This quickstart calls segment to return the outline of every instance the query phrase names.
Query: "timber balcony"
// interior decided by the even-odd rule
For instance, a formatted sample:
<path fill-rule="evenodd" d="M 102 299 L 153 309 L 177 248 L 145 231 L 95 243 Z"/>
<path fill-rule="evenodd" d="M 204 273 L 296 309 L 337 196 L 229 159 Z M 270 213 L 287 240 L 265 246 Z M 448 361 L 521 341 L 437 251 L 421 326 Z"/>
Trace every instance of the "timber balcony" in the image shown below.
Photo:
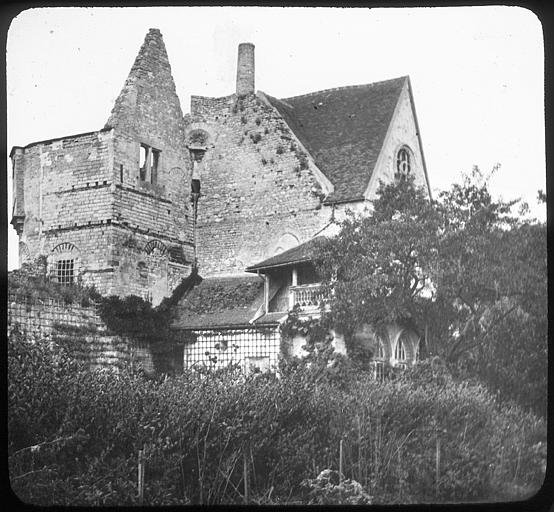
<path fill-rule="evenodd" d="M 318 283 L 313 284 L 309 284 L 290 286 L 289 303 L 289 309 L 291 309 L 298 304 L 302 311 L 319 311 L 322 305 L 326 303 L 330 297 L 328 290 L 322 285 Z"/>

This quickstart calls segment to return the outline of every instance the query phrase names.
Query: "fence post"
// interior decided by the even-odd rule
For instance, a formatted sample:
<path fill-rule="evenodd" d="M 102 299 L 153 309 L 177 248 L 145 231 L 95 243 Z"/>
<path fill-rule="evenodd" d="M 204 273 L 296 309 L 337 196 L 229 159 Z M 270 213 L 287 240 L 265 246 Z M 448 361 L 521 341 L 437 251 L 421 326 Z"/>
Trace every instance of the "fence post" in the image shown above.
<path fill-rule="evenodd" d="M 138 490 L 139 504 L 141 505 L 143 504 L 144 490 L 144 473 L 143 450 L 139 450 L 138 455 Z"/>
<path fill-rule="evenodd" d="M 341 483 L 343 479 L 343 440 L 341 437 L 339 444 L 339 483 Z"/>
<path fill-rule="evenodd" d="M 357 419 L 358 439 L 358 480 L 361 484 L 363 482 L 362 469 L 362 446 L 361 423 L 360 416 L 361 415 L 357 414 L 356 419 Z"/>
<path fill-rule="evenodd" d="M 437 426 L 436 433 L 436 440 L 435 475 L 435 492 L 437 498 L 439 494 L 440 468 L 441 446 L 441 442 L 440 435 L 438 427 Z"/>
<path fill-rule="evenodd" d="M 244 490 L 244 503 L 247 504 L 249 503 L 249 481 L 248 462 L 247 451 L 244 447 L 243 452 L 243 468 Z"/>

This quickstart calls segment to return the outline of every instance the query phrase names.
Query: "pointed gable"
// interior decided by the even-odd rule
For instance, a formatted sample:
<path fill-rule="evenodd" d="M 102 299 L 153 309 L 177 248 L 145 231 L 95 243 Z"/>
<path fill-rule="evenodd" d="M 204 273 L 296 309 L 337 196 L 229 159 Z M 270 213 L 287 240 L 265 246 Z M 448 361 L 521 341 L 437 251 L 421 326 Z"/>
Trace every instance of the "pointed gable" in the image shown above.
<path fill-rule="evenodd" d="M 334 185 L 334 192 L 327 197 L 327 203 L 361 200 L 374 170 L 403 87 L 407 80 L 407 76 L 371 84 L 331 89 L 279 100 L 267 95 L 268 99 L 281 115 L 298 138 L 314 158 L 316 165 Z"/>
<path fill-rule="evenodd" d="M 184 139 L 184 124 L 183 115 L 172 74 L 165 45 L 160 30 L 152 28 L 148 32 L 122 89 L 115 103 L 110 116 L 105 126 L 129 131 L 134 136 L 147 136 L 154 139 L 174 140 L 178 138 L 180 144 Z"/>

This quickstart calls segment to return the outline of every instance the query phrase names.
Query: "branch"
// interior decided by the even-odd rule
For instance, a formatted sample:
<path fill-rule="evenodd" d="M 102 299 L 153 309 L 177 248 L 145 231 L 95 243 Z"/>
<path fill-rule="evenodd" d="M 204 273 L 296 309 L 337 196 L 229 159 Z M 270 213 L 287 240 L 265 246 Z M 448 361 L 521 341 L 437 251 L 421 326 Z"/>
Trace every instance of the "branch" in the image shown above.
<path fill-rule="evenodd" d="M 460 289 L 457 294 L 456 296 L 468 307 L 474 316 L 477 314 L 475 307 L 465 299 L 461 293 L 461 289 Z"/>
<path fill-rule="evenodd" d="M 45 441 L 37 444 L 20 449 L 8 456 L 13 457 L 22 452 L 29 450 L 33 452 L 40 450 L 41 447 L 49 444 L 53 444 L 64 441 L 70 440 L 77 436 L 77 434 L 73 434 L 67 437 L 60 437 L 49 441 Z"/>
<path fill-rule="evenodd" d="M 498 318 L 486 329 L 484 333 L 484 337 L 486 337 L 493 329 L 498 323 L 504 319 L 515 310 L 518 306 L 518 304 L 513 305 L 508 311 L 504 313 Z"/>
<path fill-rule="evenodd" d="M 43 468 L 41 469 L 30 471 L 14 477 L 13 476 L 12 481 L 19 480 L 17 479 L 23 478 L 29 475 L 42 472 L 54 472 L 54 470 L 49 468 Z"/>

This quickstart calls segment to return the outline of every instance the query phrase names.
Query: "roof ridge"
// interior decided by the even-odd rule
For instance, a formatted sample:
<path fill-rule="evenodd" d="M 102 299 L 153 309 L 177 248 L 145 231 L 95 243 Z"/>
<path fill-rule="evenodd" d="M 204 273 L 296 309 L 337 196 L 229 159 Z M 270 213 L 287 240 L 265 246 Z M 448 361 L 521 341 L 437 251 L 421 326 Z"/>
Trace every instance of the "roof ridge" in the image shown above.
<path fill-rule="evenodd" d="M 394 78 L 366 84 L 361 84 L 345 86 L 331 88 L 312 92 L 299 95 L 292 96 L 284 98 L 276 98 L 280 100 L 280 101 L 285 102 L 292 99 L 303 98 L 323 93 L 328 92 L 351 89 L 360 88 L 382 84 L 389 82 L 397 81 L 409 78 L 409 75 L 404 75 L 399 77 Z"/>

